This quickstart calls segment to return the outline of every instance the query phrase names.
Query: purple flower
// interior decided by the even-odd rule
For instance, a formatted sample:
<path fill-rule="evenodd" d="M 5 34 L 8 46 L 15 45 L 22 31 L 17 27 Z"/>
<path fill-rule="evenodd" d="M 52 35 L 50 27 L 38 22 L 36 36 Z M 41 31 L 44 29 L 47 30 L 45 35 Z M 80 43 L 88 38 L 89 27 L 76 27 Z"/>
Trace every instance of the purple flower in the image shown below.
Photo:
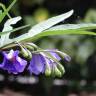
<path fill-rule="evenodd" d="M 19 52 L 20 51 L 15 51 L 11 50 L 8 54 L 5 52 L 0 53 L 3 55 L 3 61 L 0 65 L 0 68 L 4 70 L 6 70 L 10 73 L 17 74 L 24 71 L 25 68 L 27 64 L 27 61 L 18 56 Z"/>
<path fill-rule="evenodd" d="M 37 54 L 33 54 L 32 58 L 29 65 L 28 69 L 31 75 L 32 73 L 37 75 L 41 73 L 44 73 L 46 68 L 46 66 L 48 63 L 51 68 L 52 66 L 52 65 L 54 62 L 52 59 L 47 57 L 46 54 L 45 54 L 42 52 L 41 52 Z M 62 59 L 58 56 L 59 55 L 54 52 L 49 52 L 56 60 L 60 61 Z"/>
<path fill-rule="evenodd" d="M 30 62 L 30 64 L 28 68 L 28 69 L 31 75 L 33 73 L 37 75 L 44 72 L 45 68 L 45 60 L 43 56 L 44 55 L 38 54 L 33 54 L 32 58 Z"/>

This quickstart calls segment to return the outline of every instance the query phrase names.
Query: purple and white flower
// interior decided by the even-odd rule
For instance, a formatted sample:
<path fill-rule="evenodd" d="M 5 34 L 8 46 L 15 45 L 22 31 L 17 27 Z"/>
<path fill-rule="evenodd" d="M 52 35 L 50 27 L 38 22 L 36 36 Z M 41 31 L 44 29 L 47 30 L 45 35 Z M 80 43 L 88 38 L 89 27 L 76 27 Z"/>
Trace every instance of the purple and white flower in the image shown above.
<path fill-rule="evenodd" d="M 0 65 L 0 68 L 4 70 L 6 70 L 10 73 L 17 74 L 23 72 L 27 64 L 27 61 L 18 56 L 19 52 L 18 50 L 15 51 L 11 50 L 8 54 L 5 52 L 0 53 L 3 55 L 3 61 Z"/>

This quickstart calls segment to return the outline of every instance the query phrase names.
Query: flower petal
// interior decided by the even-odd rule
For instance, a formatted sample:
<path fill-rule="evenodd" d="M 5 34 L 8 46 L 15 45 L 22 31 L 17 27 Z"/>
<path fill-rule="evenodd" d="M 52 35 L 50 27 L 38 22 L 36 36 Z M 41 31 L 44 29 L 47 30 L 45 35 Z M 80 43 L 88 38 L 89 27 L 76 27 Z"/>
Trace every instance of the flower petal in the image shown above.
<path fill-rule="evenodd" d="M 54 52 L 50 52 L 50 53 L 53 57 L 59 61 L 61 60 L 61 59 L 58 54 Z"/>
<path fill-rule="evenodd" d="M 19 52 L 18 50 L 14 51 L 12 50 L 7 54 L 6 52 L 2 52 L 3 57 L 4 55 L 3 61 L 0 65 L 0 68 L 4 70 L 7 70 L 9 73 L 18 74 L 19 72 L 23 72 L 27 64 L 27 61 L 23 59 L 18 56 Z"/>
<path fill-rule="evenodd" d="M 33 54 L 33 56 L 30 62 L 30 64 L 28 68 L 28 69 L 32 75 L 32 73 L 33 73 L 37 75 L 44 72 L 45 68 L 45 61 L 44 57 L 40 54 Z"/>

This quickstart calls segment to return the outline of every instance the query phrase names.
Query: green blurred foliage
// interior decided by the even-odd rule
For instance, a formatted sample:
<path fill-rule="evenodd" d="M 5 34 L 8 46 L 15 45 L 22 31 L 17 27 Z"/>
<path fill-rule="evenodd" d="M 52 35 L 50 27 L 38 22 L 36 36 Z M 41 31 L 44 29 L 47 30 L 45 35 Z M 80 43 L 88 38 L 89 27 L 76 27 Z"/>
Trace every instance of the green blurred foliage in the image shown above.
<path fill-rule="evenodd" d="M 88 23 L 92 23 L 90 22 L 95 23 L 96 23 L 96 9 L 89 9 L 85 15 L 84 22 Z"/>

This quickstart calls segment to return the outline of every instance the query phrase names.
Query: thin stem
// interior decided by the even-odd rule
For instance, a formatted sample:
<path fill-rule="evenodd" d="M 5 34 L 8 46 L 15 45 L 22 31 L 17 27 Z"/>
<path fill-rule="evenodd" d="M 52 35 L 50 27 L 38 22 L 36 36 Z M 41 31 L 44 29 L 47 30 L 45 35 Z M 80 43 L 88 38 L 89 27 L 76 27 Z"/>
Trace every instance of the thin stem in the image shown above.
<path fill-rule="evenodd" d="M 0 22 L 2 22 L 2 21 L 6 15 L 10 10 L 16 2 L 18 0 L 13 0 L 13 1 L 9 6 L 0 16 Z"/>
<path fill-rule="evenodd" d="M 5 12 L 6 10 L 6 8 L 4 4 L 0 3 L 0 5 Z M 8 12 L 7 15 L 10 19 L 11 17 L 9 13 Z"/>
<path fill-rule="evenodd" d="M 15 43 L 11 43 L 9 44 L 4 46 L 0 48 L 0 50 L 3 50 L 1 51 L 11 48 L 18 46 L 19 45 Z"/>
<path fill-rule="evenodd" d="M 68 55 L 58 50 L 40 50 L 42 49 L 35 51 L 31 52 L 33 53 L 44 52 L 51 52 L 62 53 L 66 55 Z"/>

